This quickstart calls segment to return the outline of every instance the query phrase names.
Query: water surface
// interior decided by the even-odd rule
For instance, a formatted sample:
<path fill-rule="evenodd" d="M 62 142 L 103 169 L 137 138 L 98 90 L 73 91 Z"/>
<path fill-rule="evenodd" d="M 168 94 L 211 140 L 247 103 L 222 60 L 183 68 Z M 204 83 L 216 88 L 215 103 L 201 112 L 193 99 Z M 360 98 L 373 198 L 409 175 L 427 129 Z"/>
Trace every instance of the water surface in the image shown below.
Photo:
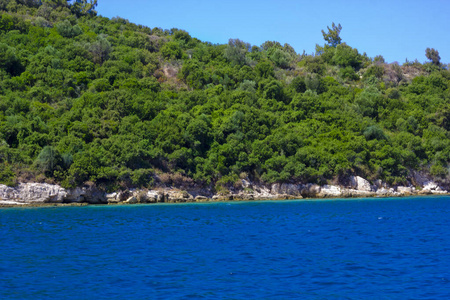
<path fill-rule="evenodd" d="M 0 299 L 271 299 L 450 299 L 450 197 L 417 198 L 255 202 L 117 206 L 104 206 L 0 209 Z"/>

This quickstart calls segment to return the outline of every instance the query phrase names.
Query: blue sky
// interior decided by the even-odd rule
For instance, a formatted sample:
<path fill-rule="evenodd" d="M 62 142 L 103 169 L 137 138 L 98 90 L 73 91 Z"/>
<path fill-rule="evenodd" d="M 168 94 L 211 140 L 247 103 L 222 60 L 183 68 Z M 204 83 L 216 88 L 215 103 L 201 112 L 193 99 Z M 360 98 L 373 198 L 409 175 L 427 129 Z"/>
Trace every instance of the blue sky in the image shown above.
<path fill-rule="evenodd" d="M 450 63 L 450 1 L 446 0 L 375 1 L 359 0 L 342 1 L 336 0 L 309 1 L 277 0 L 242 1 L 234 0 L 223 1 L 201 0 L 163 0 L 155 1 L 133 0 L 128 1 L 110 0 L 99 0 L 97 10 L 100 15 L 111 18 L 117 16 L 127 19 L 131 22 L 152 27 L 160 27 L 164 29 L 178 28 L 188 31 L 190 35 L 204 41 L 223 44 L 228 42 L 228 38 L 238 38 L 253 45 L 259 45 L 268 40 L 291 44 L 298 53 L 313 53 L 316 44 L 324 45 L 321 31 L 333 22 L 342 24 L 341 39 L 346 43 L 371 57 L 382 54 L 387 62 L 398 61 L 401 65 L 406 59 L 426 62 L 425 51 L 427 47 L 438 49 L 443 63 Z"/>

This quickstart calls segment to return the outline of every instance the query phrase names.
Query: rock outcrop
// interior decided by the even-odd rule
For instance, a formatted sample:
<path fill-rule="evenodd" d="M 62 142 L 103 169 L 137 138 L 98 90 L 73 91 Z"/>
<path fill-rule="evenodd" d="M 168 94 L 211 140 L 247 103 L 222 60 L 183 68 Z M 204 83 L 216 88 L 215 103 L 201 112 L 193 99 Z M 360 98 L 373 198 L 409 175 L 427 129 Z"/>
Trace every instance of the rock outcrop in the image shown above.
<path fill-rule="evenodd" d="M 106 199 L 105 194 L 93 186 L 87 187 L 82 187 L 67 190 L 58 185 L 55 185 L 43 183 L 22 183 L 15 187 L 9 187 L 4 185 L 0 185 L 0 205 L 18 205 L 31 204 L 54 203 L 78 203 L 101 204 L 106 203 Z"/>
<path fill-rule="evenodd" d="M 67 194 L 63 201 L 66 203 L 79 203 L 100 204 L 107 204 L 107 199 L 106 194 L 102 191 L 98 189 L 93 185 L 88 186 L 78 187 L 74 189 L 68 189 Z"/>
<path fill-rule="evenodd" d="M 326 198 L 341 197 L 342 195 L 342 191 L 340 187 L 339 186 L 331 185 L 324 185 L 324 186 L 320 188 L 320 192 L 316 195 L 321 198 Z"/>
<path fill-rule="evenodd" d="M 434 194 L 449 194 L 439 184 L 420 174 L 414 174 L 412 181 L 417 187 L 411 185 L 391 187 L 387 184 L 379 180 L 372 184 L 367 180 L 358 176 L 349 177 L 348 185 L 344 186 L 338 185 L 328 185 L 306 184 L 276 183 L 269 186 L 253 183 L 247 179 L 243 179 L 239 188 L 235 188 L 225 193 L 214 195 L 209 189 L 196 189 L 189 191 L 172 188 L 161 188 L 153 190 L 140 189 L 133 189 L 111 193 L 106 193 L 98 189 L 93 185 L 88 185 L 71 189 L 65 189 L 60 186 L 43 183 L 22 183 L 15 187 L 0 185 L 0 205 L 4 206 L 17 205 L 36 205 L 48 203 L 61 204 L 81 204 L 85 203 L 92 204 L 127 204 L 150 203 L 173 203 L 219 201 L 279 200 L 284 199 L 321 198 L 368 197 L 384 197 Z"/>
<path fill-rule="evenodd" d="M 350 179 L 350 188 L 358 191 L 369 192 L 370 192 L 374 191 L 374 187 L 365 179 L 359 176 L 351 176 Z"/>
<path fill-rule="evenodd" d="M 61 187 L 57 185 L 53 185 L 44 183 L 22 183 L 14 188 L 8 187 L 4 185 L 0 185 L 0 204 L 13 204 L 20 205 L 34 203 L 62 203 L 67 196 L 67 191 Z"/>

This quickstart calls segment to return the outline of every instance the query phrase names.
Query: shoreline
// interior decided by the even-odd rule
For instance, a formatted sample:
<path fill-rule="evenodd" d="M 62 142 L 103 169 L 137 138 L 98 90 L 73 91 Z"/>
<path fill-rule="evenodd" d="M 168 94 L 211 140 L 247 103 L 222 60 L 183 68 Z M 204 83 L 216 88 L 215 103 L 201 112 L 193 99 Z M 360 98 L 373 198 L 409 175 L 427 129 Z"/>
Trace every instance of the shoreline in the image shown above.
<path fill-rule="evenodd" d="M 254 183 L 242 178 L 240 186 L 216 192 L 212 188 L 186 187 L 158 187 L 151 189 L 130 189 L 120 190 L 110 193 L 100 189 L 93 184 L 67 189 L 55 184 L 39 183 L 19 183 L 15 188 L 0 184 L 0 207 L 8 207 L 73 206 L 80 206 L 94 204 L 103 205 L 173 203 L 189 203 L 255 201 L 271 200 L 275 201 L 309 199 L 325 199 L 378 198 L 436 195 L 450 195 L 449 192 L 433 181 L 429 180 L 424 181 L 420 184 L 405 186 L 389 186 L 381 181 L 371 185 L 366 179 L 354 175 L 346 185 L 333 185 L 327 184 L 323 185 L 311 184 L 276 183 L 269 185 Z"/>
<path fill-rule="evenodd" d="M 366 201 L 375 200 L 387 200 L 390 198 L 393 200 L 400 198 L 410 199 L 415 198 L 450 197 L 450 193 L 446 193 L 444 194 L 422 194 L 378 196 L 341 197 L 329 197 L 297 198 L 293 197 L 289 198 L 269 199 L 265 198 L 249 200 L 250 199 L 228 200 L 215 200 L 211 198 L 209 200 L 197 201 L 185 201 L 141 203 L 133 203 L 133 204 L 124 202 L 118 203 L 89 203 L 85 202 L 79 203 L 51 203 L 47 202 L 41 203 L 7 204 L 0 204 L 0 209 L 5 208 L 40 208 L 73 207 L 102 206 L 106 207 L 129 206 L 141 206 L 164 205 L 196 204 L 239 203 L 266 202 L 287 202 L 291 201 L 300 202 L 338 201 L 353 201 L 362 200 Z"/>

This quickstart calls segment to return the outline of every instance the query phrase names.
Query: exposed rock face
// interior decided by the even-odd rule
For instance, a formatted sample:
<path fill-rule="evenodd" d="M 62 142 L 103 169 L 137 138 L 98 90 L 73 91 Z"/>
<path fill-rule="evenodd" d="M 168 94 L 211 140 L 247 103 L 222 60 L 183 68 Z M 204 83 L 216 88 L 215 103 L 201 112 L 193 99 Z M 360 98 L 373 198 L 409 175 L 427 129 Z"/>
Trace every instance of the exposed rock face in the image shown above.
<path fill-rule="evenodd" d="M 103 204 L 107 203 L 107 197 L 105 193 L 99 190 L 94 186 L 82 186 L 84 187 L 79 187 L 72 189 L 67 190 L 67 194 L 63 202 L 70 203 L 80 203 L 85 202 L 91 204 Z"/>
<path fill-rule="evenodd" d="M 57 185 L 42 183 L 21 183 L 15 188 L 4 186 L 6 185 L 0 185 L 0 204 L 17 204 L 50 203 L 79 203 L 84 202 L 92 204 L 99 204 L 106 203 L 106 195 L 94 187 L 83 187 L 67 190 Z"/>
<path fill-rule="evenodd" d="M 167 194 L 167 202 L 192 202 L 194 199 L 194 197 L 186 191 L 168 191 Z"/>
<path fill-rule="evenodd" d="M 241 179 L 242 185 L 244 188 L 249 188 L 251 185 L 250 181 L 249 181 L 245 179 Z"/>
<path fill-rule="evenodd" d="M 301 192 L 302 197 L 307 198 L 312 198 L 316 197 L 320 194 L 321 188 L 319 185 L 315 184 L 307 184 L 303 186 Z"/>
<path fill-rule="evenodd" d="M 321 187 L 320 192 L 316 195 L 319 197 L 325 198 L 334 197 L 340 197 L 342 196 L 342 192 L 340 187 L 339 186 L 331 185 L 323 185 L 325 186 Z"/>
<path fill-rule="evenodd" d="M 57 185 L 41 183 L 21 183 L 16 188 L 0 185 L 0 205 L 20 205 L 29 204 L 52 203 L 126 204 L 147 203 L 173 203 L 215 201 L 232 201 L 267 200 L 311 198 L 323 198 L 387 196 L 401 196 L 427 194 L 447 194 L 448 192 L 437 183 L 420 174 L 415 174 L 411 180 L 415 184 L 421 183 L 418 190 L 412 185 L 391 187 L 387 184 L 379 180 L 374 182 L 373 186 L 364 178 L 357 176 L 351 177 L 347 187 L 334 185 L 300 184 L 276 183 L 268 187 L 263 185 L 255 184 L 248 180 L 242 180 L 242 188 L 233 190 L 225 195 L 213 195 L 212 190 L 204 189 L 195 189 L 190 192 L 172 188 L 152 190 L 141 190 L 133 189 L 106 194 L 92 185 L 88 185 L 67 190 Z"/>
<path fill-rule="evenodd" d="M 370 192 L 375 191 L 367 180 L 359 176 L 352 176 L 350 179 L 350 183 L 351 189 L 354 189 L 359 191 L 363 191 Z"/>
<path fill-rule="evenodd" d="M 415 190 L 415 188 L 413 187 L 398 186 L 397 188 L 397 192 L 401 194 L 402 195 L 408 195 L 412 194 Z"/>
<path fill-rule="evenodd" d="M 390 196 L 394 195 L 395 192 L 393 188 L 386 188 L 382 187 L 378 189 L 376 193 L 378 194 L 376 195 L 383 196 Z"/>
<path fill-rule="evenodd" d="M 302 185 L 298 184 L 288 184 L 284 183 L 282 184 L 276 183 L 272 185 L 271 190 L 271 194 L 284 194 L 294 196 L 301 196 Z"/>
<path fill-rule="evenodd" d="M 426 176 L 426 175 L 419 172 L 413 171 L 411 176 L 413 181 L 415 185 L 422 186 L 426 186 L 427 183 L 433 181 Z"/>
<path fill-rule="evenodd" d="M 22 183 L 15 188 L 8 187 L 4 185 L 0 185 L 0 203 L 7 204 L 17 204 L 40 203 L 62 203 L 67 195 L 67 191 L 58 185 L 54 185 L 42 183 Z"/>
<path fill-rule="evenodd" d="M 438 185 L 438 184 L 432 181 L 427 181 L 429 182 L 425 182 L 424 185 L 423 189 L 421 192 L 424 194 L 444 194 L 448 192 L 444 190 Z"/>
<path fill-rule="evenodd" d="M 130 204 L 134 204 L 138 203 L 138 201 L 136 197 L 134 196 L 133 196 L 129 198 L 125 201 L 125 203 Z"/>
<path fill-rule="evenodd" d="M 165 202 L 172 203 L 189 202 L 193 202 L 197 200 L 190 194 L 186 191 L 171 189 L 167 189 L 165 190 L 128 190 L 126 191 L 108 194 L 106 196 L 108 204 L 124 204 L 147 203 L 161 203 Z M 203 198 L 208 199 L 207 196 Z"/>
<path fill-rule="evenodd" d="M 196 196 L 195 199 L 196 202 L 204 202 L 209 201 L 207 200 L 210 199 L 205 196 Z"/>

